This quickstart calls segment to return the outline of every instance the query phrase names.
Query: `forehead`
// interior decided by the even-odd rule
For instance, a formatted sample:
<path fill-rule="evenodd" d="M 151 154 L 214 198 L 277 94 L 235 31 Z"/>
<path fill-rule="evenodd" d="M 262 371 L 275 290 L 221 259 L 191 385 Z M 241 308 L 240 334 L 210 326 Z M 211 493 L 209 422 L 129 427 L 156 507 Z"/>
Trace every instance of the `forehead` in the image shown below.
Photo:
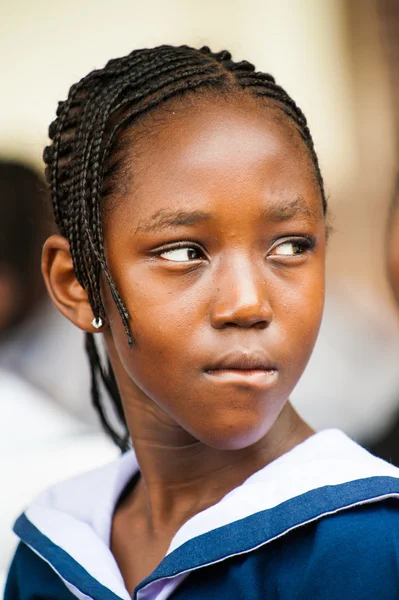
<path fill-rule="evenodd" d="M 221 201 L 242 202 L 249 197 L 284 198 L 290 203 L 299 197 L 304 198 L 313 212 L 322 212 L 321 196 L 311 159 L 294 123 L 278 107 L 250 98 L 241 97 L 237 98 L 202 98 L 196 101 L 177 101 L 150 115 L 128 133 L 124 146 L 126 157 L 124 168 L 124 193 L 119 193 L 114 206 L 119 206 L 122 199 L 134 201 L 137 216 L 164 210 L 171 204 L 188 203 L 194 208 L 211 195 Z"/>

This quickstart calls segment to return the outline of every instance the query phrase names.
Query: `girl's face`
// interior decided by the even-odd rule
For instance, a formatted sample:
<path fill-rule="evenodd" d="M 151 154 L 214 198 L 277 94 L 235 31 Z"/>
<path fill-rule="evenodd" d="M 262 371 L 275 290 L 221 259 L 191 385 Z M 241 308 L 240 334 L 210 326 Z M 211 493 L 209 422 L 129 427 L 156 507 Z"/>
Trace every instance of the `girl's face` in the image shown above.
<path fill-rule="evenodd" d="M 244 448 L 260 440 L 272 427 L 303 371 L 313 349 L 322 316 L 324 293 L 325 228 L 320 191 L 305 146 L 290 120 L 278 110 L 241 99 L 217 102 L 202 100 L 193 108 L 177 103 L 146 137 L 140 134 L 139 148 L 134 150 L 126 190 L 113 200 L 104 225 L 107 263 L 130 315 L 134 346 L 130 349 L 117 309 L 104 285 L 105 301 L 111 339 L 125 371 L 119 383 L 127 408 L 132 398 L 148 404 L 202 442 L 215 448 L 232 449 Z M 116 372 L 121 374 L 121 364 L 116 364 Z"/>

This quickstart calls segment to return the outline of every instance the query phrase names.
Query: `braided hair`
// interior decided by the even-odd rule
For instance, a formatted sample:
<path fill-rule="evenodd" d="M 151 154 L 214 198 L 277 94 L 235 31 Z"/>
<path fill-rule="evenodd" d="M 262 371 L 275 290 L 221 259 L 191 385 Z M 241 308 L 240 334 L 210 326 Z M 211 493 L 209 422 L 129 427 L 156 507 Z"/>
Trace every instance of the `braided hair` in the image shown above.
<path fill-rule="evenodd" d="M 197 50 L 187 46 L 174 47 L 165 45 L 156 48 L 135 50 L 125 57 L 110 60 L 103 69 L 93 71 L 70 88 L 67 100 L 59 103 L 56 118 L 49 127 L 50 145 L 45 148 L 43 156 L 46 167 L 45 173 L 51 192 L 55 220 L 61 234 L 68 239 L 76 278 L 86 291 L 95 317 L 105 319 L 105 312 L 100 292 L 100 273 L 104 273 L 125 329 L 129 345 L 133 343 L 129 322 L 129 314 L 112 278 L 105 257 L 102 224 L 102 205 L 119 164 L 116 158 L 122 133 L 170 99 L 181 97 L 189 92 L 213 90 L 223 93 L 245 92 L 254 97 L 262 98 L 281 109 L 295 125 L 308 151 L 320 189 L 324 212 L 326 212 L 326 201 L 322 177 L 312 139 L 305 116 L 288 94 L 277 84 L 271 75 L 255 71 L 255 67 L 247 61 L 234 62 L 230 53 L 225 50 L 214 54 L 207 46 Z M 103 366 L 93 335 L 86 332 L 86 349 L 90 363 L 92 379 L 92 399 L 105 429 L 123 452 L 128 448 L 129 438 L 120 396 L 109 361 Z M 122 435 L 115 430 L 108 416 L 100 394 L 100 381 L 104 385 L 111 398 L 122 429 Z"/>

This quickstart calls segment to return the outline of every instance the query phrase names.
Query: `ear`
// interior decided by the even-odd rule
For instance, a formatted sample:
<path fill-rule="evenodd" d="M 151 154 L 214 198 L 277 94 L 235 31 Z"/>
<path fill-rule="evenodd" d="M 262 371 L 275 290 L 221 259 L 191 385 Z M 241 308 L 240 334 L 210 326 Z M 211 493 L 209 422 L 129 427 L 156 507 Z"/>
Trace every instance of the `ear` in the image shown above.
<path fill-rule="evenodd" d="M 94 316 L 89 302 L 87 293 L 77 280 L 74 270 L 69 244 L 66 238 L 59 235 L 52 235 L 44 244 L 42 255 L 42 272 L 48 292 L 53 303 L 60 312 L 68 319 L 78 327 L 84 331 L 93 333 L 98 331 L 92 324 Z"/>

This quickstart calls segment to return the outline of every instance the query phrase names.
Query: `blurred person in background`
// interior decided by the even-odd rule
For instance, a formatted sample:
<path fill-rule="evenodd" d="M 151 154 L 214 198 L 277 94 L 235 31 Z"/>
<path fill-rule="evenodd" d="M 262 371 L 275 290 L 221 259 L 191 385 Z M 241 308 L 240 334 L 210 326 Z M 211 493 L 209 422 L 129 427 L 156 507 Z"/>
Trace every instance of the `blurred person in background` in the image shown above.
<path fill-rule="evenodd" d="M 398 406 L 399 372 L 396 364 L 399 351 L 399 329 L 394 315 L 386 310 L 381 310 L 381 301 L 367 289 L 356 286 L 342 288 L 333 280 L 328 280 L 325 310 L 318 340 L 306 370 L 292 394 L 293 404 L 307 419 L 316 430 L 333 427 L 341 429 L 360 444 L 367 447 L 378 443 L 390 428 Z"/>
<path fill-rule="evenodd" d="M 388 219 L 386 253 L 388 276 L 393 294 L 396 302 L 399 308 L 399 171 L 398 173 L 396 183 Z"/>
<path fill-rule="evenodd" d="M 12 532 L 12 523 L 24 507 L 40 490 L 56 481 L 66 471 L 72 475 L 82 470 L 91 468 L 114 455 L 114 450 L 104 436 L 91 435 L 92 430 L 55 403 L 50 385 L 47 392 L 35 383 L 52 371 L 59 355 L 70 365 L 63 348 L 64 338 L 56 340 L 59 351 L 55 357 L 43 354 L 43 339 L 56 335 L 51 328 L 52 319 L 47 319 L 46 314 L 55 312 L 48 301 L 40 268 L 40 259 L 43 242 L 49 231 L 47 193 L 43 179 L 29 166 L 15 161 L 0 161 L 0 420 L 0 476 L 3 489 L 0 516 L 0 591 L 5 572 L 16 544 L 16 538 Z M 62 389 L 65 380 L 74 375 L 65 371 L 64 376 L 59 376 L 58 385 Z M 24 478 L 18 477 L 23 470 Z"/>
<path fill-rule="evenodd" d="M 394 193 L 388 219 L 386 251 L 387 267 L 388 276 L 394 297 L 399 309 L 399 171 L 398 173 Z M 399 409 L 391 420 L 388 426 L 379 440 L 375 444 L 371 445 L 370 449 L 373 453 L 390 462 L 399 465 Z"/>
<path fill-rule="evenodd" d="M 2 342 L 31 315 L 44 300 L 45 287 L 40 274 L 39 268 L 42 245 L 49 231 L 47 215 L 46 191 L 42 180 L 34 170 L 27 166 L 16 162 L 0 161 L 0 327 L 0 338 Z"/>
<path fill-rule="evenodd" d="M 82 420 L 91 424 L 98 424 L 89 400 L 89 381 L 86 370 L 82 336 L 66 321 L 61 319 L 48 299 L 40 269 L 41 248 L 50 228 L 48 191 L 41 176 L 31 167 L 16 161 L 1 160 L 0 165 L 0 367 L 19 376 Z"/>

